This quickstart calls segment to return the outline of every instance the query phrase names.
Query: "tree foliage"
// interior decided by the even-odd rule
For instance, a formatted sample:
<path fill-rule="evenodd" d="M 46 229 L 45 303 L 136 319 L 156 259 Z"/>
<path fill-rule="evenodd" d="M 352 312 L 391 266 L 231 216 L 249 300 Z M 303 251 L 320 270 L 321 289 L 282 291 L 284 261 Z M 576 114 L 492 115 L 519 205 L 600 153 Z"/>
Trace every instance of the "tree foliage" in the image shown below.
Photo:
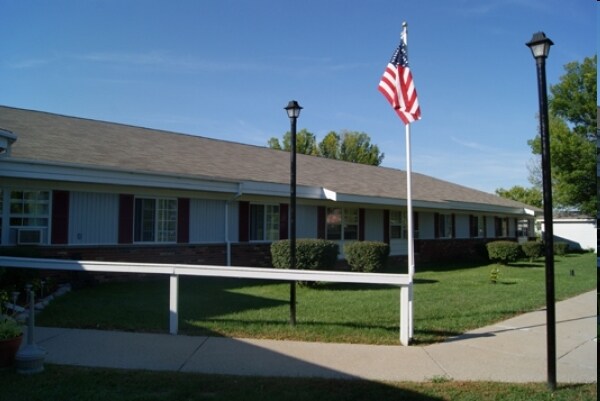
<path fill-rule="evenodd" d="M 595 174 L 596 166 L 596 115 L 597 111 L 596 98 L 596 55 L 592 58 L 585 58 L 584 63 L 572 62 L 565 66 L 566 73 L 560 79 L 559 83 L 550 87 L 549 110 L 549 123 L 553 206 L 559 208 L 576 209 L 585 214 L 594 215 L 597 207 Z M 541 155 L 541 140 L 539 134 L 528 142 L 534 155 Z M 536 168 L 530 168 L 531 182 L 540 183 L 541 170 Z"/>
<path fill-rule="evenodd" d="M 316 139 L 315 135 L 304 128 L 296 133 L 296 152 L 300 154 L 314 155 L 318 155 Z M 291 150 L 291 132 L 288 131 L 284 134 L 282 142 L 283 142 L 283 147 L 280 143 L 279 139 L 272 137 L 268 142 L 268 146 L 273 149 L 289 151 Z"/>
<path fill-rule="evenodd" d="M 377 166 L 381 164 L 385 155 L 379 152 L 378 146 L 370 143 L 370 138 L 366 133 L 345 131 L 342 135 L 342 138 L 339 150 L 339 159 L 342 160 L 357 163 Z"/>
<path fill-rule="evenodd" d="M 314 155 L 333 159 L 376 166 L 381 164 L 384 158 L 384 153 L 381 153 L 377 145 L 371 144 L 369 135 L 363 132 L 347 131 L 342 131 L 340 135 L 334 131 L 328 133 L 321 142 L 317 143 L 315 135 L 304 129 L 297 133 L 297 153 L 310 155 Z M 276 137 L 271 138 L 268 142 L 269 148 L 290 151 L 291 147 L 291 133 L 287 131 L 282 140 L 283 146 Z"/>
<path fill-rule="evenodd" d="M 597 95 L 597 56 L 592 57 L 586 57 L 582 63 L 576 62 L 567 63 L 564 68 L 566 72 L 560 79 L 559 83 L 550 87 L 549 109 L 552 114 L 565 120 L 573 125 L 573 132 L 581 136 L 594 141 L 596 137 L 596 127 L 597 107 L 596 103 Z"/>
<path fill-rule="evenodd" d="M 528 205 L 541 208 L 542 206 L 542 193 L 540 189 L 535 187 L 529 188 L 522 187 L 517 185 L 512 187 L 509 189 L 500 188 L 495 191 L 498 196 L 508 199 L 510 199 L 524 203 Z"/>

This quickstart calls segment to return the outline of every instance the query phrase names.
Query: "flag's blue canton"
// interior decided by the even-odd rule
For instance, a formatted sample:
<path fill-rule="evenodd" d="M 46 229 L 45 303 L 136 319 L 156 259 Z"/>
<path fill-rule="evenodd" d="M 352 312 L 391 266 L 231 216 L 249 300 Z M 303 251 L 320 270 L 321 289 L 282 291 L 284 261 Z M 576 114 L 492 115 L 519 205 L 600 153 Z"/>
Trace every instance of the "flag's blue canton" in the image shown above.
<path fill-rule="evenodd" d="M 393 64 L 397 67 L 399 66 L 404 67 L 408 67 L 408 55 L 405 47 L 402 41 L 392 56 L 390 63 Z"/>

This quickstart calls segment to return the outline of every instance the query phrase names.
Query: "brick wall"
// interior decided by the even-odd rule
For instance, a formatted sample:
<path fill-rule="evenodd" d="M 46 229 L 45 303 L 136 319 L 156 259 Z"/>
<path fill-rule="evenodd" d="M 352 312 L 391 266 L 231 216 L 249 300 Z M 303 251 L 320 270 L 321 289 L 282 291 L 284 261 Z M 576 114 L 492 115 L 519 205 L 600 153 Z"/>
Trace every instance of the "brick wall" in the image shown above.
<path fill-rule="evenodd" d="M 226 265 L 225 247 L 221 245 L 190 245 L 170 244 L 168 245 L 128 245 L 106 246 L 95 246 L 91 247 L 81 246 L 64 247 L 60 246 L 42 247 L 38 248 L 41 257 L 81 260 L 127 262 L 156 263 L 197 264 Z"/>
<path fill-rule="evenodd" d="M 497 239 L 439 239 L 437 240 L 415 240 L 415 244 L 416 260 L 421 263 L 436 262 L 459 261 L 487 261 L 488 257 L 487 254 L 486 243 Z"/>

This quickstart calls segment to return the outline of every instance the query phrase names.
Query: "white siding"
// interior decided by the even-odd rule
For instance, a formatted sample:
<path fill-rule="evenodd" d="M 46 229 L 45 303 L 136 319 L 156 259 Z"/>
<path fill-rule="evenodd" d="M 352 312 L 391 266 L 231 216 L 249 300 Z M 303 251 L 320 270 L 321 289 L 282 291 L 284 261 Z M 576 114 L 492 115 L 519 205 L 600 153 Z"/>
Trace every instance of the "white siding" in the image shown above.
<path fill-rule="evenodd" d="M 485 216 L 486 222 L 486 237 L 489 238 L 495 238 L 495 218 L 491 216 Z"/>
<path fill-rule="evenodd" d="M 455 214 L 455 226 L 456 224 L 455 230 L 456 238 L 470 238 L 469 215 L 459 214 Z"/>
<path fill-rule="evenodd" d="M 69 213 L 69 244 L 73 245 L 94 244 L 92 245 L 109 244 L 116 244 L 118 241 L 118 225 L 119 199 L 117 194 L 85 192 L 71 192 L 70 196 Z"/>
<path fill-rule="evenodd" d="M 225 208 L 226 202 L 221 200 L 213 200 L 191 199 L 190 202 L 190 243 L 221 243 L 225 242 Z M 231 212 L 229 218 L 232 219 Z"/>
<path fill-rule="evenodd" d="M 384 241 L 383 230 L 383 210 L 378 210 L 367 209 L 365 212 L 365 240 L 370 241 Z"/>
<path fill-rule="evenodd" d="M 317 214 L 318 208 L 315 206 L 301 205 L 297 205 L 296 214 L 296 230 L 297 238 L 317 238 L 317 221 L 318 219 Z"/>
<path fill-rule="evenodd" d="M 423 212 L 419 212 L 419 239 L 435 239 L 434 228 L 434 213 Z"/>

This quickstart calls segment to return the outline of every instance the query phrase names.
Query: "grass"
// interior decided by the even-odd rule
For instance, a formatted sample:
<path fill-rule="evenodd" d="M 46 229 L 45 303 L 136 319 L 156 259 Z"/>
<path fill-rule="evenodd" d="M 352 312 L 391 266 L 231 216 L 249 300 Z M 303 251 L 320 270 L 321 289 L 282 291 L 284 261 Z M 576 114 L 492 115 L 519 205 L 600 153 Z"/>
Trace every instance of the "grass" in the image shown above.
<path fill-rule="evenodd" d="M 11 371 L 0 371 L 0 385 L 3 401 L 74 400 L 109 400 L 113 401 L 132 400 L 249 400 L 323 400 L 401 400 L 434 401 L 450 400 L 455 401 L 514 401 L 518 400 L 539 401 L 545 400 L 562 401 L 591 401 L 597 399 L 597 384 L 560 385 L 554 393 L 549 392 L 545 384 L 514 384 L 487 382 L 434 381 L 422 383 L 389 383 L 354 380 L 350 381 L 326 379 L 268 378 L 221 376 L 168 372 L 128 371 L 47 365 L 44 373 L 33 375 L 19 375 Z"/>
<path fill-rule="evenodd" d="M 289 326 L 289 285 L 284 283 L 214 278 L 180 277 L 180 332 L 187 334 L 376 344 L 398 344 L 399 290 L 395 287 L 368 285 L 324 283 L 314 288 L 298 288 L 298 326 Z M 544 262 L 518 262 L 509 266 L 477 265 L 416 266 L 414 339 L 417 344 L 432 343 L 515 315 L 542 307 L 545 303 Z M 90 328 L 161 332 L 168 331 L 168 278 L 149 281 L 104 284 L 75 291 L 53 302 L 39 316 L 36 323 L 47 326 Z M 558 256 L 555 261 L 556 298 L 560 300 L 596 288 L 596 254 Z M 490 272 L 494 267 L 500 270 L 497 284 L 490 283 Z"/>

